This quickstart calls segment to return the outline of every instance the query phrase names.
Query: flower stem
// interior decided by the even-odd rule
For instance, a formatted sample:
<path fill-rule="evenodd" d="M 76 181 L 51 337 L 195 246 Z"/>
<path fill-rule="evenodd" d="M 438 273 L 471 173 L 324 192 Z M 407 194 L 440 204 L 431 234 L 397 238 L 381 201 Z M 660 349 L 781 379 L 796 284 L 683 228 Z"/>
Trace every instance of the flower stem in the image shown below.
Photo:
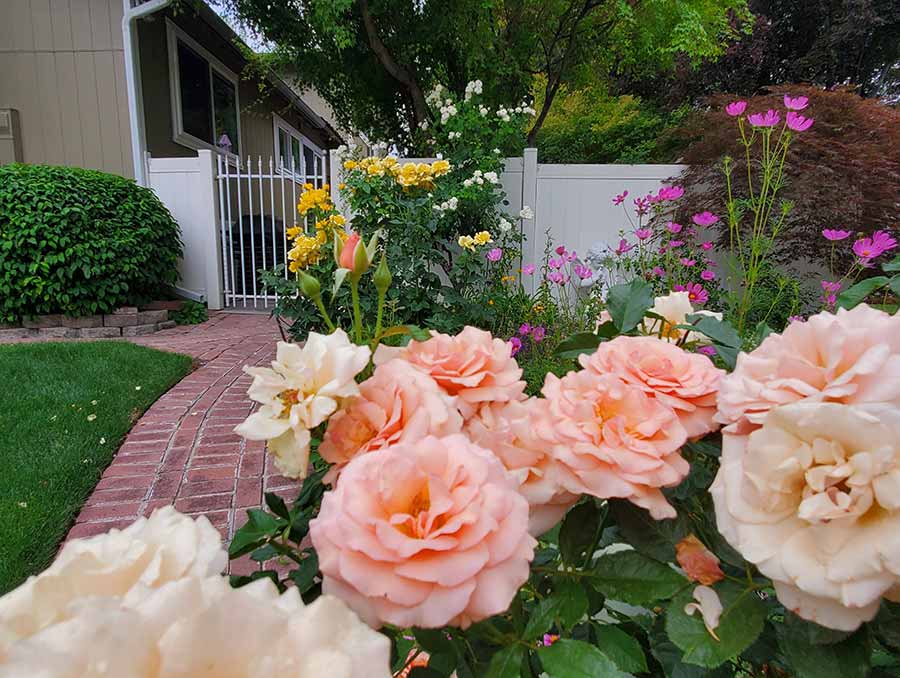
<path fill-rule="evenodd" d="M 354 318 L 353 318 L 355 341 L 357 344 L 361 344 L 362 340 L 362 323 L 358 289 L 359 279 L 356 275 L 350 277 L 351 291 Z"/>

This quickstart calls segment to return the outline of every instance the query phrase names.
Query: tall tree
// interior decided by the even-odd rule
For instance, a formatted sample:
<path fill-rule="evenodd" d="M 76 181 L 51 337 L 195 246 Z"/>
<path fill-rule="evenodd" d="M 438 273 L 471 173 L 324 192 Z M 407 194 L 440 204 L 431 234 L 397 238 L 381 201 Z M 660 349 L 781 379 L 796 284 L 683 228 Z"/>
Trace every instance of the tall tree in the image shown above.
<path fill-rule="evenodd" d="M 425 101 L 426 92 L 439 82 L 461 95 L 468 80 L 482 79 L 487 100 L 502 106 L 526 98 L 537 75 L 544 88 L 529 140 L 533 141 L 561 89 L 586 66 L 604 73 L 652 73 L 671 68 L 679 56 L 694 62 L 720 54 L 728 40 L 735 37 L 735 17 L 747 19 L 746 0 L 472 0 L 219 0 L 246 27 L 276 47 L 267 58 L 292 70 L 300 84 L 313 87 L 330 103 L 342 124 L 407 147 L 416 128 L 429 121 L 431 115 Z"/>

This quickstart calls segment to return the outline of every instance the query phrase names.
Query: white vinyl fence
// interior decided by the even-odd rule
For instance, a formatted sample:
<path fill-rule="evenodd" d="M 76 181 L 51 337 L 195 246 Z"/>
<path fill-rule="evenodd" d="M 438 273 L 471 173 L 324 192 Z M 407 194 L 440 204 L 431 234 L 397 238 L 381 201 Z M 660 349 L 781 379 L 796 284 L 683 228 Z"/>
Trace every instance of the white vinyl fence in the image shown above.
<path fill-rule="evenodd" d="M 321 186 L 327 178 L 321 174 L 307 176 L 275 164 L 272 159 L 248 158 L 238 165 L 208 151 L 199 151 L 197 158 L 149 158 L 148 173 L 150 184 L 181 226 L 186 252 L 179 268 L 181 293 L 208 301 L 210 308 L 267 309 L 277 298 L 272 290 L 264 288 L 257 271 L 285 263 L 289 245 L 284 231 L 298 221 L 296 206 L 304 181 Z M 631 230 L 622 206 L 613 205 L 613 198 L 626 189 L 630 194 L 625 204 L 633 218 L 632 198 L 647 194 L 680 175 L 685 166 L 669 164 L 641 165 L 593 165 L 539 164 L 536 149 L 526 149 L 522 158 L 508 158 L 501 181 L 508 203 L 507 212 L 516 218 L 524 205 L 531 207 L 535 218 L 521 222 L 526 240 L 522 263 L 540 265 L 548 238 L 584 256 L 591 247 L 609 245 L 615 248 L 621 230 Z M 332 150 L 329 178 L 334 203 L 350 218 L 338 195 L 340 160 Z"/>

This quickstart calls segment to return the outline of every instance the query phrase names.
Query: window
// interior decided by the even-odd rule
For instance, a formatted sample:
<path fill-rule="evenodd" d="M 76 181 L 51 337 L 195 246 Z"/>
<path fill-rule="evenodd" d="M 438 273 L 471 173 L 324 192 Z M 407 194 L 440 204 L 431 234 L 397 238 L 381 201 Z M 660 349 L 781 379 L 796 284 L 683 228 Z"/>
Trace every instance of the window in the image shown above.
<path fill-rule="evenodd" d="M 208 149 L 239 156 L 240 139 L 238 85 L 238 77 L 173 23 L 167 19 L 167 26 L 173 125 L 173 141 L 194 149 Z"/>
<path fill-rule="evenodd" d="M 275 150 L 278 161 L 279 171 L 295 176 L 320 188 L 325 182 L 324 171 L 324 152 L 280 117 L 273 114 L 275 137 Z"/>

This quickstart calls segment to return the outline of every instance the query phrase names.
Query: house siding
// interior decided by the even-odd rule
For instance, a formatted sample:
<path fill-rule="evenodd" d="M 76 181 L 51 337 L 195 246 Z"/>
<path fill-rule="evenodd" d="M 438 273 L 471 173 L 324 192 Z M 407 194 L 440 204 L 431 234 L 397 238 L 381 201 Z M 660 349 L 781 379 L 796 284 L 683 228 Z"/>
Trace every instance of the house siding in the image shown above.
<path fill-rule="evenodd" d="M 81 166 L 128 176 L 133 175 L 121 27 L 122 0 L 3 0 L 5 15 L 0 24 L 0 108 L 18 109 L 21 127 L 23 160 L 28 163 Z"/>

